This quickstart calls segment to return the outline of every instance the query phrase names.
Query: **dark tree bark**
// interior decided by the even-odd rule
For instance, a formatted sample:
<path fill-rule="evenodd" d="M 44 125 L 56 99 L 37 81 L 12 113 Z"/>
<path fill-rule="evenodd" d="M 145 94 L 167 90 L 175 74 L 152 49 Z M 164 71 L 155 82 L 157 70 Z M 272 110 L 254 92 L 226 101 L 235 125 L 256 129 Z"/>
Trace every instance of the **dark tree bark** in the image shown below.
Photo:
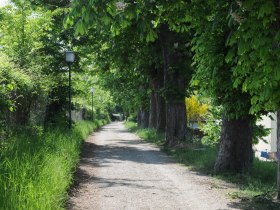
<path fill-rule="evenodd" d="M 278 192 L 277 199 L 280 200 L 280 107 L 277 112 L 277 190 Z"/>
<path fill-rule="evenodd" d="M 142 108 L 141 113 L 141 127 L 144 128 L 148 128 L 149 124 L 149 111 Z"/>
<path fill-rule="evenodd" d="M 185 102 L 186 76 L 187 66 L 183 64 L 185 64 L 188 58 L 181 53 L 177 48 L 176 45 L 179 45 L 180 41 L 181 41 L 179 36 L 177 33 L 170 31 L 167 25 L 162 25 L 160 31 L 160 36 L 163 58 L 164 83 L 166 102 L 166 145 L 171 147 L 175 145 L 179 142 L 186 139 L 187 131 L 187 124 Z"/>
<path fill-rule="evenodd" d="M 148 128 L 149 124 L 149 111 L 147 110 L 143 107 L 141 107 L 138 113 L 137 122 L 139 127 L 146 128 Z"/>
<path fill-rule="evenodd" d="M 166 103 L 163 97 L 159 95 L 159 93 L 156 94 L 157 102 L 157 123 L 156 130 L 159 132 L 165 132 L 166 126 Z"/>
<path fill-rule="evenodd" d="M 162 88 L 163 90 L 164 85 L 164 81 L 163 68 L 159 68 L 157 72 L 157 79 L 155 95 L 156 99 L 157 111 L 157 123 L 156 128 L 158 132 L 165 132 L 166 126 L 166 102 L 164 98 L 161 93 Z"/>
<path fill-rule="evenodd" d="M 166 118 L 165 114 L 166 116 L 165 100 L 161 93 L 162 90 L 164 86 L 164 82 L 163 67 L 162 65 L 155 64 L 149 73 L 150 81 L 150 86 L 152 90 L 150 98 L 150 113 L 149 124 L 149 128 L 154 128 L 159 132 L 165 132 Z M 158 50 L 157 54 L 161 54 L 161 49 L 156 49 Z M 159 48 L 159 44 L 158 47 L 156 48 Z"/>
<path fill-rule="evenodd" d="M 141 109 L 139 109 L 137 116 L 137 124 L 139 128 L 141 125 L 142 120 Z"/>
<path fill-rule="evenodd" d="M 157 124 L 157 101 L 155 92 L 155 88 L 156 84 L 155 86 L 156 81 L 154 80 L 151 81 L 152 90 L 150 96 L 150 101 L 149 118 L 149 126 L 147 127 L 152 128 L 156 128 Z"/>
<path fill-rule="evenodd" d="M 242 172 L 250 167 L 252 163 L 252 158 L 253 154 L 252 147 L 252 127 L 251 125 L 252 121 L 250 117 L 244 117 L 243 119 L 229 120 L 223 117 L 222 129 L 221 133 L 220 142 L 220 146 L 218 156 L 215 163 L 214 170 L 217 172 Z"/>

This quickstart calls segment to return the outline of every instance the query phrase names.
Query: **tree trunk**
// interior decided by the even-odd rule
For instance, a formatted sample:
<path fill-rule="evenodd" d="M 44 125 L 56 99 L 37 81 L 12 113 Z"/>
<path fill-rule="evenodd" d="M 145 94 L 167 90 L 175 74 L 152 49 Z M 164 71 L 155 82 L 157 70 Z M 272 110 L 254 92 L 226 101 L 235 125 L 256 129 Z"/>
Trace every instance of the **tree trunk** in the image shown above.
<path fill-rule="evenodd" d="M 280 107 L 277 112 L 277 186 L 278 192 L 277 199 L 280 200 Z"/>
<path fill-rule="evenodd" d="M 166 126 L 166 102 L 164 98 L 160 92 L 164 86 L 164 81 L 163 68 L 157 70 L 157 81 L 155 95 L 157 104 L 157 123 L 156 128 L 158 132 L 165 132 Z"/>
<path fill-rule="evenodd" d="M 141 127 L 144 128 L 148 128 L 149 124 L 149 111 L 146 110 L 142 108 L 141 113 Z"/>
<path fill-rule="evenodd" d="M 161 25 L 160 35 L 162 50 L 163 57 L 164 83 L 166 102 L 166 145 L 171 147 L 177 144 L 178 142 L 186 139 L 187 125 L 186 113 L 185 102 L 186 76 L 187 66 L 184 65 L 185 61 L 187 58 L 180 53 L 176 48 L 176 46 L 180 40 L 177 33 L 173 32 L 169 30 L 167 25 Z"/>
<path fill-rule="evenodd" d="M 146 110 L 142 107 L 141 107 L 138 113 L 137 122 L 138 126 L 144 128 L 148 128 L 149 124 L 149 111 Z"/>
<path fill-rule="evenodd" d="M 172 104 L 173 103 L 167 103 L 167 108 L 166 113 L 167 111 L 166 117 L 167 115 L 166 122 L 166 145 L 171 147 L 174 146 L 180 142 L 180 141 L 185 140 L 186 136 L 186 118 L 185 105 L 176 103 Z"/>
<path fill-rule="evenodd" d="M 157 124 L 157 107 L 156 103 L 157 105 L 155 90 L 155 88 L 156 84 L 155 86 L 156 81 L 152 80 L 151 82 L 152 90 L 150 96 L 150 102 L 149 119 L 149 126 L 147 127 L 152 128 L 156 128 Z"/>
<path fill-rule="evenodd" d="M 217 172 L 242 172 L 250 167 L 252 163 L 252 157 L 253 153 L 252 148 L 252 132 L 251 121 L 250 117 L 234 120 L 229 120 L 223 117 L 222 129 L 221 133 L 220 142 L 220 146 L 218 156 L 215 163 L 214 170 Z"/>
<path fill-rule="evenodd" d="M 139 128 L 141 126 L 142 118 L 142 113 L 140 108 L 137 115 L 137 124 Z"/>
<path fill-rule="evenodd" d="M 166 103 L 163 97 L 159 95 L 159 93 L 158 92 L 156 96 L 157 100 L 157 123 L 156 130 L 159 132 L 165 132 L 166 130 Z"/>

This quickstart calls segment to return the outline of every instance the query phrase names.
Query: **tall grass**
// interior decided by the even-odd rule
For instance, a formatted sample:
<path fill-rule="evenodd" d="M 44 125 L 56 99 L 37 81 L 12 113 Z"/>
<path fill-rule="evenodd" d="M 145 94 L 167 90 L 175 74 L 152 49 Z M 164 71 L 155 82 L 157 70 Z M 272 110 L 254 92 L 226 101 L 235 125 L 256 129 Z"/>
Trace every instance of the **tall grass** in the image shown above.
<path fill-rule="evenodd" d="M 12 136 L 6 143 L 2 143 L 0 150 L 0 209 L 6 210 L 29 209 L 27 210 L 52 209 L 63 209 L 67 196 L 67 191 L 72 181 L 73 170 L 78 162 L 81 143 L 87 136 L 92 131 L 105 122 L 87 122 L 83 121 L 76 124 L 75 128 L 71 131 L 60 129 L 51 130 L 44 132 L 37 129 L 32 131 L 26 131 Z"/>

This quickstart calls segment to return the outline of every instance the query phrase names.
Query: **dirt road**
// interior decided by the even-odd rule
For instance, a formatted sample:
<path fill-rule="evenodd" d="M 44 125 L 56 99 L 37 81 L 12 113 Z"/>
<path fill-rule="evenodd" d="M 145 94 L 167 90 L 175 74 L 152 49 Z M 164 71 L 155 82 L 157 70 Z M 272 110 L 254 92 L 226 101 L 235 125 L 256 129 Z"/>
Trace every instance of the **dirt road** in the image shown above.
<path fill-rule="evenodd" d="M 77 182 L 71 194 L 67 209 L 83 210 L 81 209 L 112 210 L 132 210 L 137 209 L 170 210 L 183 209 L 185 210 L 238 209 L 234 204 L 227 196 L 229 188 L 226 183 L 211 178 L 189 170 L 185 167 L 177 164 L 163 153 L 156 147 L 139 139 L 139 138 L 125 129 L 123 123 L 119 122 L 115 122 L 103 127 L 100 131 L 90 136 L 85 143 L 80 164 L 76 176 Z"/>

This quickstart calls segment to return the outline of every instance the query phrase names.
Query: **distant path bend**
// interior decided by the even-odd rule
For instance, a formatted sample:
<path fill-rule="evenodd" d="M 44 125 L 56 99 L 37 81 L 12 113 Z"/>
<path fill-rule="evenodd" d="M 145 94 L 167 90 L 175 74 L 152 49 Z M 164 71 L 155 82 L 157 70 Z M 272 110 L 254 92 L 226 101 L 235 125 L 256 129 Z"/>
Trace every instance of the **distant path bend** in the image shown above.
<path fill-rule="evenodd" d="M 70 199 L 68 203 L 68 209 L 79 210 L 87 209 L 98 210 L 136 210 L 140 209 L 163 210 L 173 210 L 180 209 L 185 210 L 238 209 L 234 204 L 226 195 L 228 191 L 227 184 L 189 170 L 185 167 L 177 164 L 170 158 L 163 153 L 154 145 L 145 142 L 124 128 L 123 122 L 115 122 L 103 127 L 97 132 L 92 134 L 85 143 L 82 153 L 81 160 L 76 176 L 76 186 L 72 190 Z"/>

